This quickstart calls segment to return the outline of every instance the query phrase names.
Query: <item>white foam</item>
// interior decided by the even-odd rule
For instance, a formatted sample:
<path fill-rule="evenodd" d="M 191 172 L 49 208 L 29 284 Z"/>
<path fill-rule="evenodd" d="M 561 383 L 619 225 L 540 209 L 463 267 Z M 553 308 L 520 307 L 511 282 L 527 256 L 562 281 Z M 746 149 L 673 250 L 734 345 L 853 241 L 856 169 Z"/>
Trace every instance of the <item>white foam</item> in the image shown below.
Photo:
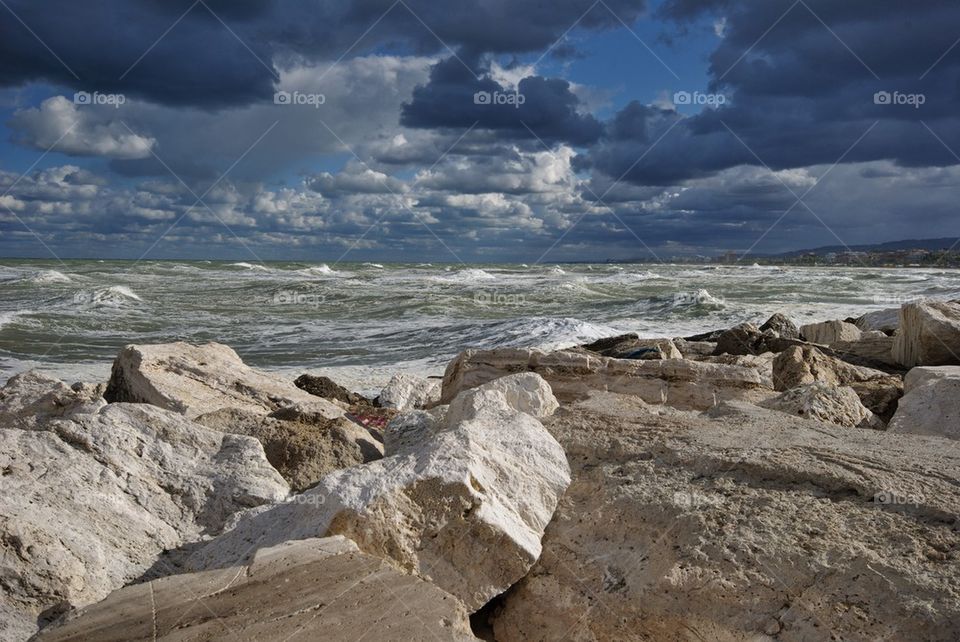
<path fill-rule="evenodd" d="M 15 321 L 17 317 L 24 313 L 21 311 L 13 311 L 9 312 L 0 312 L 0 329 L 9 324 Z"/>
<path fill-rule="evenodd" d="M 482 269 L 474 268 L 468 268 L 456 272 L 449 276 L 439 276 L 431 277 L 432 280 L 450 283 L 471 283 L 496 280 L 498 278 Z M 448 272 L 451 269 L 447 268 Z"/>
<path fill-rule="evenodd" d="M 253 270 L 260 271 L 269 271 L 270 269 L 263 265 L 258 265 L 245 262 L 238 262 L 230 264 L 235 267 L 238 267 L 253 271 Z"/>
<path fill-rule="evenodd" d="M 384 269 L 384 267 L 382 264 L 374 263 L 363 263 L 364 266 L 371 267 L 377 269 Z"/>
<path fill-rule="evenodd" d="M 73 280 L 68 276 L 56 270 L 44 270 L 28 277 L 30 282 L 39 284 L 52 283 L 69 283 Z"/>

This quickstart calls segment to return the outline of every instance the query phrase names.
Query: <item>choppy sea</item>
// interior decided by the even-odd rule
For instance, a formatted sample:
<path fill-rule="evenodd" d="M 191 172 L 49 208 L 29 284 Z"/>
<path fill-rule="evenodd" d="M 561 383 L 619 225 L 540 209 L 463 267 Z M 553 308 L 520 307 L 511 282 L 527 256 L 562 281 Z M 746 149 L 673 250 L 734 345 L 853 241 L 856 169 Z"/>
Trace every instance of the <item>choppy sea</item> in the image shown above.
<path fill-rule="evenodd" d="M 761 321 L 780 310 L 799 324 L 854 315 L 919 299 L 960 298 L 960 271 L 941 269 L 886 269 L 806 267 L 575 264 L 551 265 L 338 264 L 151 261 L 65 261 L 4 260 L 0 262 L 0 381 L 23 369 L 38 368 L 67 380 L 106 380 L 113 357 L 124 344 L 216 341 L 230 345 L 251 365 L 282 373 L 323 372 L 358 390 L 373 390 L 397 370 L 439 375 L 452 356 L 467 347 L 528 346 L 557 348 L 632 330 L 646 336 L 682 336 L 748 321 Z"/>

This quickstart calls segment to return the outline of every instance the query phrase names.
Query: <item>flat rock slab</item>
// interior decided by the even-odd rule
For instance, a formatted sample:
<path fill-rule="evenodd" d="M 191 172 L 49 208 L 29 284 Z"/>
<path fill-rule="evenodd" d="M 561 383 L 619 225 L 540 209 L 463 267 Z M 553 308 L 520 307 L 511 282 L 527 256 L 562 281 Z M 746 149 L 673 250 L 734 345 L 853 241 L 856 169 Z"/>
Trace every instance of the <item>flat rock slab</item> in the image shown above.
<path fill-rule="evenodd" d="M 333 418 L 344 415 L 341 407 L 298 388 L 292 383 L 247 366 L 230 347 L 215 342 L 199 346 L 178 342 L 167 344 L 125 346 L 115 360 L 105 396 L 108 401 L 151 404 L 192 418 L 225 408 L 235 408 L 266 414 L 280 409 L 294 406 Z"/>
<path fill-rule="evenodd" d="M 609 358 L 578 350 L 559 351 L 550 353 L 534 349 L 507 348 L 490 350 L 469 350 L 462 353 L 448 365 L 444 376 L 441 403 L 448 403 L 461 391 L 481 385 L 505 375 L 526 372 L 536 372 L 549 383 L 556 397 L 562 401 L 582 399 L 595 390 L 635 395 L 649 403 L 661 403 L 679 408 L 704 410 L 721 401 L 735 399 L 758 401 L 773 396 L 762 375 L 755 369 L 741 366 L 699 362 L 682 359 L 640 360 Z"/>
<path fill-rule="evenodd" d="M 635 398 L 604 394 L 561 409 L 544 424 L 565 447 L 575 477 L 545 534 L 541 559 L 506 596 L 492 619 L 497 640 L 645 640 L 686 641 L 956 640 L 960 625 L 960 534 L 956 526 L 960 508 L 960 451 L 944 439 L 840 428 L 795 418 L 735 402 L 703 414 L 648 407 Z"/>
<path fill-rule="evenodd" d="M 360 552 L 352 541 L 339 537 L 298 541 L 260 550 L 249 565 L 189 574 L 171 576 L 118 590 L 99 603 L 82 610 L 60 625 L 44 630 L 35 639 L 39 642 L 123 642 L 131 640 L 162 640 L 166 641 L 305 640 L 354 641 L 363 636 L 373 640 L 476 640 L 470 631 L 467 609 L 456 598 L 418 578 L 400 572 L 381 559 Z"/>

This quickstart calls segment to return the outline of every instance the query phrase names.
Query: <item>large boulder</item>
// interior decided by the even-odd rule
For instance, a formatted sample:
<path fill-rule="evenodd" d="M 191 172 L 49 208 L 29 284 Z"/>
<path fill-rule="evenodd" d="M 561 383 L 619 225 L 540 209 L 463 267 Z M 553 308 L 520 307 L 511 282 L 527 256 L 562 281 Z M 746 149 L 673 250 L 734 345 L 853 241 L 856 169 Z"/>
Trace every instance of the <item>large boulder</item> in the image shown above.
<path fill-rule="evenodd" d="M 43 630 L 35 642 L 159 640 L 201 640 L 213 641 L 309 639 L 335 642 L 367 637 L 374 640 L 473 640 L 466 609 L 457 599 L 423 580 L 396 570 L 382 559 L 360 552 L 354 543 L 340 536 L 291 542 L 258 551 L 249 565 L 171 576 L 117 590 L 101 602 L 79 611 L 62 624 Z"/>
<path fill-rule="evenodd" d="M 663 403 L 683 409 L 706 409 L 723 400 L 742 399 L 757 401 L 771 396 L 771 392 L 756 369 L 741 366 L 707 363 L 681 359 L 647 360 L 616 359 L 594 355 L 583 351 L 569 350 L 548 353 L 537 349 L 505 348 L 492 350 L 466 350 L 449 364 L 445 372 L 441 402 L 448 403 L 461 392 L 509 374 L 534 371 L 547 381 L 558 399 L 568 401 L 585 397 L 594 389 L 636 395 L 651 403 Z"/>
<path fill-rule="evenodd" d="M 377 399 L 377 404 L 382 407 L 405 411 L 424 408 L 436 402 L 440 395 L 440 381 L 405 373 L 397 373 L 389 381 L 380 393 Z"/>
<path fill-rule="evenodd" d="M 849 354 L 857 358 L 876 362 L 884 366 L 896 366 L 893 356 L 893 348 L 895 341 L 895 337 L 879 333 L 875 334 L 868 332 L 864 332 L 859 340 L 853 341 L 837 341 L 830 346 L 835 352 L 843 355 L 849 359 Z"/>
<path fill-rule="evenodd" d="M 856 325 L 843 321 L 833 320 L 819 323 L 805 325 L 800 328 L 800 334 L 807 341 L 811 343 L 830 346 L 837 342 L 858 341 L 861 336 L 861 331 Z"/>
<path fill-rule="evenodd" d="M 278 418 L 274 415 L 263 416 L 248 410 L 229 408 L 202 415 L 196 419 L 197 423 L 219 431 L 251 436 L 259 440 L 263 446 L 268 460 L 280 473 L 295 492 L 300 492 L 310 487 L 327 474 L 336 470 L 380 459 L 383 455 L 383 446 L 363 427 L 345 418 L 327 419 L 321 416 L 295 416 L 288 420 Z"/>
<path fill-rule="evenodd" d="M 50 419 L 67 418 L 76 414 L 92 413 L 97 411 L 107 403 L 103 398 L 104 387 L 80 383 L 69 386 L 59 380 L 35 371 L 28 371 L 11 377 L 0 391 L 0 427 L 7 428 L 36 429 Z"/>
<path fill-rule="evenodd" d="M 472 612 L 522 578 L 539 557 L 543 532 L 569 482 L 569 469 L 563 449 L 533 416 L 518 411 L 495 384 L 474 394 L 457 412 L 448 412 L 443 424 L 424 425 L 415 433 L 423 438 L 400 440 L 400 447 L 382 460 L 332 473 L 311 489 L 291 501 L 264 511 L 251 511 L 235 528 L 194 553 L 188 561 L 190 568 L 208 569 L 238 565 L 257 548 L 269 547 L 286 541 L 341 534 L 355 541 L 362 551 L 389 559 L 403 569 L 423 577 L 462 600 Z M 428 420 L 434 415 L 419 413 L 421 419 Z"/>
<path fill-rule="evenodd" d="M 269 463 L 256 439 L 206 429 L 177 414 L 147 405 L 110 404 L 94 414 L 74 414 L 70 419 L 50 419 L 41 430 L 0 429 L 0 469 L 3 479 L 0 506 L 0 640 L 26 639 L 41 624 L 72 607 L 88 605 L 136 578 L 153 566 L 162 552 L 219 532 L 235 512 L 285 499 L 289 487 Z"/>
<path fill-rule="evenodd" d="M 863 405 L 856 392 L 852 388 L 821 383 L 809 383 L 786 391 L 774 398 L 761 402 L 763 407 L 803 417 L 847 427 L 882 429 L 885 424 Z"/>
<path fill-rule="evenodd" d="M 856 392 L 863 404 L 875 414 L 887 422 L 896 410 L 898 400 L 903 393 L 903 385 L 900 377 L 877 370 L 854 365 L 828 355 L 815 346 L 793 346 L 779 354 L 773 361 L 773 379 L 775 390 L 786 391 L 797 387 L 815 383 L 820 383 L 835 386 L 849 386 Z"/>
<path fill-rule="evenodd" d="M 635 332 L 619 336 L 600 339 L 591 343 L 580 346 L 585 350 L 604 356 L 625 359 L 664 359 L 683 358 L 672 339 L 666 338 L 641 339 Z"/>
<path fill-rule="evenodd" d="M 564 407 L 544 424 L 566 448 L 574 479 L 546 532 L 540 562 L 492 610 L 496 640 L 787 640 L 954 640 L 960 627 L 960 535 L 955 527 L 960 508 L 960 450 L 946 448 L 943 439 L 847 429 L 796 418 L 736 402 L 721 405 L 707 416 L 649 407 L 632 397 L 598 394 L 592 399 Z"/>
<path fill-rule="evenodd" d="M 920 367 L 911 369 L 904 380 L 905 393 L 900 402 L 897 411 L 890 422 L 888 429 L 892 432 L 922 435 L 934 435 L 960 440 L 960 366 L 942 366 L 940 367 Z"/>
<path fill-rule="evenodd" d="M 927 302 L 902 305 L 900 313 L 900 329 L 895 338 L 893 350 L 893 357 L 896 362 L 906 367 L 921 366 L 960 365 L 960 303 L 952 302 Z"/>
<path fill-rule="evenodd" d="M 129 345 L 122 350 L 114 362 L 105 397 L 109 402 L 126 402 L 151 404 L 192 418 L 224 408 L 237 408 L 265 414 L 289 406 L 308 408 L 330 418 L 341 416 L 345 413 L 339 406 L 301 390 L 291 383 L 247 366 L 232 348 L 215 342 L 199 346 L 178 342 L 168 344 L 146 345 Z"/>

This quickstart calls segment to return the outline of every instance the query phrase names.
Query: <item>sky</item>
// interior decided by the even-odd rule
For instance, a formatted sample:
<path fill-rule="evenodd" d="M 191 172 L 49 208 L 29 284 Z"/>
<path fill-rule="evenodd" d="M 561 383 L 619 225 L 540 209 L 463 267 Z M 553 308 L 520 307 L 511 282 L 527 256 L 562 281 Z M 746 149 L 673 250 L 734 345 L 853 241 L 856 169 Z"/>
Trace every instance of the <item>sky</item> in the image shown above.
<path fill-rule="evenodd" d="M 736 251 L 751 256 L 821 246 L 960 236 L 960 4 L 934 0 L 451 0 L 0 0 L 0 257 L 77 258 L 479 262 L 658 261 Z"/>

